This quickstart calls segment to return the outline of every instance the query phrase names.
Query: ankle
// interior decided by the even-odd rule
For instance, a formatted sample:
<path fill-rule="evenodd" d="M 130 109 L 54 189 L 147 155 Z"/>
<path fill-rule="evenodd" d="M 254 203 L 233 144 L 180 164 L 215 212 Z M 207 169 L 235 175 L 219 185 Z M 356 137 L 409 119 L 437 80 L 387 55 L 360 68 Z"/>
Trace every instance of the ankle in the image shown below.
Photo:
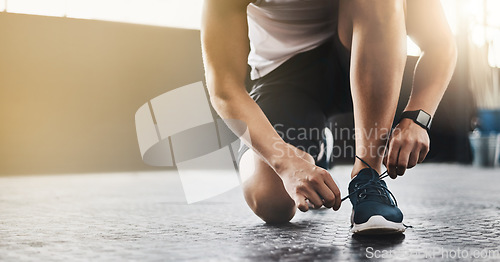
<path fill-rule="evenodd" d="M 366 168 L 370 168 L 365 164 L 363 163 L 358 159 L 356 158 L 351 174 L 351 179 L 355 177 L 360 171 Z M 377 159 L 367 159 L 361 158 L 370 165 L 376 172 L 380 174 L 381 173 L 382 165 L 382 161 Z"/>

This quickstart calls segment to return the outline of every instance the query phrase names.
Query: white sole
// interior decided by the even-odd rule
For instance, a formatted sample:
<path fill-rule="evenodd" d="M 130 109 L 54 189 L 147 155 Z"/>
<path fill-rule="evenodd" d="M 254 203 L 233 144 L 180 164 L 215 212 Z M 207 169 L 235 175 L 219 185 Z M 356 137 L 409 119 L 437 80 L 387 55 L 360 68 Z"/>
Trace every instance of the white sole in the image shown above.
<path fill-rule="evenodd" d="M 352 226 L 351 232 L 355 234 L 373 235 L 394 234 L 399 234 L 404 232 L 406 228 L 402 223 L 397 223 L 386 220 L 383 216 L 376 215 L 371 217 L 370 217 L 368 221 L 364 223 L 360 224 L 353 223 L 353 228 Z"/>

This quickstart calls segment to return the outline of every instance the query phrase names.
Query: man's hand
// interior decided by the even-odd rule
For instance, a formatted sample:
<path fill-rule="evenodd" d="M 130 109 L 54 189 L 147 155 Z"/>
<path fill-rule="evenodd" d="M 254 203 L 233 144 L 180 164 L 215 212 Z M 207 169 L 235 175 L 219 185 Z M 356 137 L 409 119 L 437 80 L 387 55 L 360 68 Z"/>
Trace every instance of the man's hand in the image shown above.
<path fill-rule="evenodd" d="M 292 148 L 289 155 L 285 155 L 284 160 L 280 165 L 281 167 L 277 171 L 283 182 L 286 191 L 294 201 L 298 209 L 304 212 L 308 211 L 309 207 L 307 200 L 312 204 L 314 208 L 319 208 L 323 205 L 328 208 L 332 208 L 337 211 L 340 207 L 341 203 L 340 191 L 328 171 L 315 165 L 312 161 L 306 160 L 311 157 L 306 153 L 302 152 L 306 156 L 300 156 L 300 152 L 292 146 L 289 146 Z"/>
<path fill-rule="evenodd" d="M 402 176 L 406 170 L 413 167 L 418 163 L 422 163 L 429 151 L 430 140 L 426 130 L 409 119 L 402 119 L 395 129 L 389 140 L 388 152 L 384 159 L 384 165 L 387 167 L 389 176 L 394 179 L 398 176 Z"/>

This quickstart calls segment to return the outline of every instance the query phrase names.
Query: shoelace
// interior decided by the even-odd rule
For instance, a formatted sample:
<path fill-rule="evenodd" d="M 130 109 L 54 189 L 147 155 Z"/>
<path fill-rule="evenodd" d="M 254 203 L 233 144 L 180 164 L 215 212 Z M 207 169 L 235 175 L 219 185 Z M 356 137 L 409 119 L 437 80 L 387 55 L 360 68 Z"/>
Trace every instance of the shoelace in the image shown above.
<path fill-rule="evenodd" d="M 362 185 L 355 190 L 351 193 L 341 199 L 342 202 L 349 198 L 350 196 L 355 194 L 359 192 L 359 191 L 363 189 L 367 189 L 369 187 L 375 188 L 376 189 L 378 193 L 373 192 L 366 192 L 366 190 L 361 194 L 368 195 L 376 195 L 381 196 L 387 199 L 392 203 L 388 198 L 387 193 L 391 196 L 394 201 L 394 205 L 397 206 L 397 202 L 394 196 L 390 190 L 379 181 L 381 180 L 388 176 L 387 171 L 387 170 L 384 172 L 379 176 L 378 177 L 374 169 L 366 162 L 362 159 L 360 157 L 356 156 L 357 160 L 358 159 L 370 169 L 372 173 L 372 178 L 366 183 Z M 386 191 L 386 194 L 381 193 Z"/>

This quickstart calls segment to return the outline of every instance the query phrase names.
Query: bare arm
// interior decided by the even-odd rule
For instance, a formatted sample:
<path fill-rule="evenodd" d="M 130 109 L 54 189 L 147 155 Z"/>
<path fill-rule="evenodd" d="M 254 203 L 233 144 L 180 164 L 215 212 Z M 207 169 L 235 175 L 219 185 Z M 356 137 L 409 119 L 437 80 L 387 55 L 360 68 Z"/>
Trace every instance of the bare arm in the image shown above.
<path fill-rule="evenodd" d="M 340 207 L 340 192 L 335 183 L 328 172 L 312 163 L 294 147 L 284 142 L 274 129 L 260 108 L 247 93 L 244 84 L 247 67 L 248 45 L 249 47 L 247 17 L 246 10 L 249 0 L 206 0 L 204 5 L 202 29 L 202 43 L 207 84 L 212 104 L 220 116 L 224 119 L 234 119 L 242 121 L 247 125 L 251 139 L 244 142 L 251 148 L 271 167 L 282 180 L 287 192 L 300 210 L 305 211 L 309 208 L 305 199 L 313 201 L 315 206 Z"/>
<path fill-rule="evenodd" d="M 411 96 L 405 110 L 410 111 L 422 109 L 433 116 L 447 88 L 455 67 L 457 56 L 456 45 L 439 0 L 407 0 L 408 13 L 407 20 L 407 30 L 408 34 L 422 50 L 422 54 L 416 66 Z M 392 178 L 404 174 L 407 168 L 411 168 L 423 161 L 429 151 L 430 143 L 429 137 L 426 131 L 409 119 L 403 119 L 397 126 L 389 142 L 388 154 L 384 162 Z"/>
<path fill-rule="evenodd" d="M 204 14 L 202 26 L 202 41 L 207 84 L 212 104 L 220 116 L 224 119 L 235 119 L 240 120 L 246 124 L 249 130 L 251 141 L 245 141 L 247 145 L 260 155 L 271 167 L 275 168 L 279 166 L 276 149 L 285 150 L 288 145 L 281 139 L 258 106 L 250 97 L 246 91 L 244 84 L 247 70 L 247 61 L 249 41 L 246 10 L 249 0 L 206 0 L 204 8 Z"/>
<path fill-rule="evenodd" d="M 422 109 L 433 116 L 444 93 L 447 88 L 455 67 L 457 56 L 457 50 L 453 35 L 448 24 L 439 0 L 407 0 L 408 6 L 408 19 L 407 24 L 408 34 L 422 50 L 422 54 L 417 65 L 415 72 L 412 94 L 406 110 L 415 110 Z"/>

